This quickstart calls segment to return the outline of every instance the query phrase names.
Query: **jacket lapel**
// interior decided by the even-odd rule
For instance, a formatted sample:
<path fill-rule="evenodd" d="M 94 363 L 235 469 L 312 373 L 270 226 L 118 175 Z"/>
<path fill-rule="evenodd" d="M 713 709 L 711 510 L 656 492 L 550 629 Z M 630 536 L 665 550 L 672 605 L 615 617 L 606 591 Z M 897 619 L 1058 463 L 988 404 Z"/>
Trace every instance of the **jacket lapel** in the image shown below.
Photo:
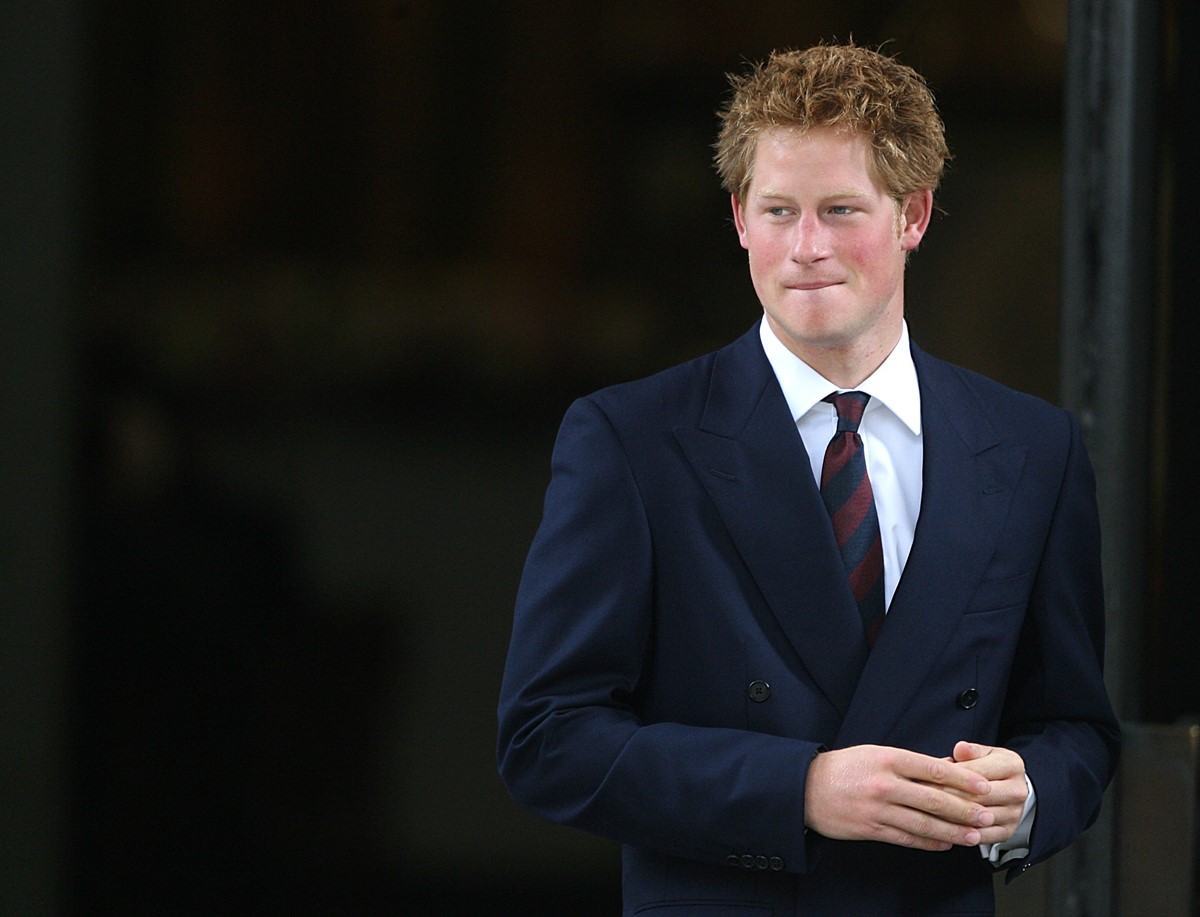
<path fill-rule="evenodd" d="M 842 568 L 832 530 L 810 470 L 808 457 L 781 391 L 762 349 L 756 328 L 715 356 L 708 398 L 699 427 L 676 427 L 675 435 L 701 483 L 713 501 L 737 549 L 792 648 L 835 708 L 844 713 L 850 705 L 867 653 L 861 622 Z"/>
<path fill-rule="evenodd" d="M 924 455 L 922 503 L 912 549 L 884 625 L 867 662 L 857 692 L 837 740 L 839 746 L 886 741 L 951 638 L 994 552 L 1024 461 L 1024 447 L 1004 445 L 960 372 L 912 347 L 921 388 Z"/>

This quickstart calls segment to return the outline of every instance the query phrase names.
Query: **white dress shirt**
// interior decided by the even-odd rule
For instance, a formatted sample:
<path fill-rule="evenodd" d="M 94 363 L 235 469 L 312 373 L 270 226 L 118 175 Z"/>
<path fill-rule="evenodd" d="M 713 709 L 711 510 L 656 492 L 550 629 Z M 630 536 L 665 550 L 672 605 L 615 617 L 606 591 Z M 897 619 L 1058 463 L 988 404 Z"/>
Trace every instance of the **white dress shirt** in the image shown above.
<path fill-rule="evenodd" d="M 883 553 L 885 609 L 889 607 L 912 545 L 922 494 L 923 453 L 919 385 L 909 348 L 907 327 L 904 323 L 899 342 L 880 367 L 855 390 L 870 394 L 859 430 L 879 521 Z M 761 340 L 808 453 L 814 478 L 819 485 L 826 447 L 838 428 L 835 406 L 822 400 L 832 392 L 842 390 L 783 347 L 765 320 L 760 325 Z"/>
<path fill-rule="evenodd" d="M 889 608 L 911 549 L 921 504 L 923 477 L 923 449 L 920 390 L 910 348 L 907 323 L 903 321 L 899 341 L 881 365 L 855 389 L 871 396 L 859 427 L 880 528 L 884 565 L 885 610 Z M 835 406 L 822 400 L 832 392 L 848 391 L 830 382 L 781 344 L 765 319 L 760 322 L 760 338 L 808 454 L 814 479 L 819 485 L 826 447 L 838 428 Z M 1026 777 L 1029 793 L 1017 832 L 1004 844 L 980 844 L 982 854 L 996 865 L 1026 855 L 1036 805 L 1032 782 Z"/>

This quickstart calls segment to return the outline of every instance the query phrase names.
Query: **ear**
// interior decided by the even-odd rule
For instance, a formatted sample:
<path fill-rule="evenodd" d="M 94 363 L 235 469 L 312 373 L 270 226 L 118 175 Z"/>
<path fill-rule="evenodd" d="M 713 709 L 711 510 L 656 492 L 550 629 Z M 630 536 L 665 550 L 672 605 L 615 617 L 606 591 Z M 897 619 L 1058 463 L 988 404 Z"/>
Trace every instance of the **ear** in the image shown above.
<path fill-rule="evenodd" d="M 730 198 L 733 214 L 734 224 L 736 229 L 741 247 L 748 250 L 749 246 L 746 233 L 746 225 L 741 203 L 736 194 L 731 194 Z"/>
<path fill-rule="evenodd" d="M 913 251 L 919 246 L 931 219 L 933 207 L 933 190 L 926 189 L 910 193 L 901 203 L 900 222 L 900 238 L 902 251 Z"/>

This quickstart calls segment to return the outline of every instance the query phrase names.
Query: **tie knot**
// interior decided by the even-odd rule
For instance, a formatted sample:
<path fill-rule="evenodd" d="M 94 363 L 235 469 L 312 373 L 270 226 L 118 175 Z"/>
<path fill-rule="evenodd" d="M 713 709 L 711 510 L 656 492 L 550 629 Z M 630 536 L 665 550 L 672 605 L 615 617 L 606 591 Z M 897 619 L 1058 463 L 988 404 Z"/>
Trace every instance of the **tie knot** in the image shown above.
<path fill-rule="evenodd" d="M 866 406 L 871 396 L 861 391 L 851 391 L 842 393 L 831 393 L 822 400 L 833 404 L 837 413 L 838 421 L 837 432 L 857 432 Z"/>

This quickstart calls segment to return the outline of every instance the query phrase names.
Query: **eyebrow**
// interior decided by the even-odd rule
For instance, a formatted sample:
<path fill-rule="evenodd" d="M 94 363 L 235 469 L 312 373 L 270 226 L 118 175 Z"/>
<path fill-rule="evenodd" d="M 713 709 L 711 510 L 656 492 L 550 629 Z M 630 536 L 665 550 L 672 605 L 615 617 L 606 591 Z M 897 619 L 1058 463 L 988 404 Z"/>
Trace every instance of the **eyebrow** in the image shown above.
<path fill-rule="evenodd" d="M 864 199 L 872 196 L 866 191 L 859 189 L 835 189 L 821 195 L 821 200 L 840 199 Z M 757 199 L 764 199 L 790 200 L 792 196 L 788 194 L 768 188 L 754 194 Z"/>

